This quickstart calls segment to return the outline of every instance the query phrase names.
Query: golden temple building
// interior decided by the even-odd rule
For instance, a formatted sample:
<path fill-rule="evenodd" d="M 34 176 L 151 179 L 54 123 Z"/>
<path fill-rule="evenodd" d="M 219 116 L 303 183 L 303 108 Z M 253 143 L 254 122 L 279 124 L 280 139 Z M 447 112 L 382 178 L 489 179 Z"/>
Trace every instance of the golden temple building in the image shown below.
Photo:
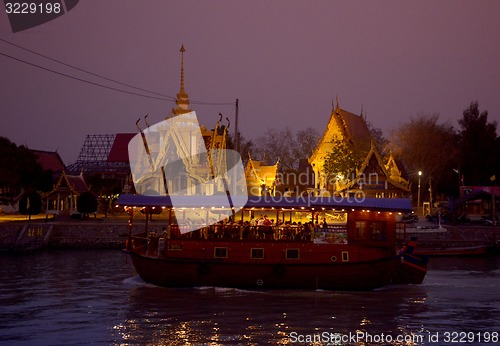
<path fill-rule="evenodd" d="M 278 161 L 273 165 L 265 165 L 260 161 L 254 160 L 250 157 L 247 163 L 245 170 L 245 175 L 247 187 L 248 195 L 251 196 L 259 196 L 274 195 L 276 187 L 276 180 L 278 172 Z"/>
<path fill-rule="evenodd" d="M 341 109 L 337 99 L 336 106 L 332 103 L 332 110 L 329 121 L 323 135 L 308 161 L 314 171 L 314 188 L 308 190 L 309 194 L 320 196 L 340 195 L 345 196 L 359 196 L 383 198 L 392 197 L 407 197 L 410 193 L 410 182 L 404 178 L 403 172 L 396 162 L 392 154 L 385 161 L 381 156 L 375 145 L 364 116 L 354 114 L 345 110 Z M 325 171 L 325 161 L 339 141 L 345 142 L 353 151 L 368 153 L 360 167 L 356 167 L 355 172 L 341 182 L 330 183 Z"/>

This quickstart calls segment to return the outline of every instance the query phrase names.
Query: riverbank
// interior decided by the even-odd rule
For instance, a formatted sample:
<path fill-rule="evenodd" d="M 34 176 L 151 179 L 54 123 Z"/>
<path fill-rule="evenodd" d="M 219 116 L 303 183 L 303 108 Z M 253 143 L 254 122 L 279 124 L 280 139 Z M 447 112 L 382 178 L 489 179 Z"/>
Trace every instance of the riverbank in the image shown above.
<path fill-rule="evenodd" d="M 68 220 L 50 221 L 43 219 L 27 220 L 3 219 L 0 223 L 0 251 L 19 250 L 52 249 L 119 249 L 124 248 L 128 233 L 126 214 L 107 217 L 91 218 L 87 220 Z M 500 241 L 500 227 L 472 225 L 468 226 L 455 226 L 445 225 L 442 229 L 432 224 L 420 224 L 408 225 L 405 234 L 398 233 L 399 238 L 408 240 L 412 235 L 417 237 L 419 247 L 441 247 L 486 246 L 497 251 Z M 149 222 L 149 230 L 160 233 L 166 221 L 158 218 Z M 139 217 L 134 220 L 133 233 L 137 233 L 145 228 L 145 217 Z"/>
<path fill-rule="evenodd" d="M 127 217 L 123 216 L 108 218 L 100 218 L 84 220 L 48 221 L 41 219 L 1 222 L 0 225 L 0 251 L 4 251 L 19 250 L 17 251 L 44 249 L 119 249 L 124 248 L 128 233 L 127 221 Z M 136 234 L 145 228 L 145 220 L 137 219 L 134 223 L 132 231 Z M 159 232 L 164 223 L 164 220 L 155 220 L 150 223 L 149 230 Z"/>

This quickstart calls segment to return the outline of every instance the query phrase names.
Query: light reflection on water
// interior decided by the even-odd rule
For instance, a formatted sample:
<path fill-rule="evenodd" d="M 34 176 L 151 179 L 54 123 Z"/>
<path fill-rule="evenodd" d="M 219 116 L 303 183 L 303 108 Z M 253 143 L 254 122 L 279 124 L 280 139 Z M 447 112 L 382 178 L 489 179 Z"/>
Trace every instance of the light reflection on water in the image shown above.
<path fill-rule="evenodd" d="M 0 256 L 0 344 L 17 345 L 62 345 L 73 344 L 152 345 L 258 345 L 263 344 L 290 345 L 292 340 L 291 335 L 318 337 L 324 334 L 330 336 L 361 332 L 376 335 L 406 336 L 406 342 L 391 342 L 402 345 L 420 344 L 418 337 L 444 331 L 500 331 L 499 313 L 500 303 L 497 297 L 500 287 L 500 262 L 498 257 L 458 259 L 432 259 L 428 276 L 421 286 L 410 285 L 392 286 L 369 292 L 342 292 L 297 290 L 255 291 L 207 287 L 191 289 L 167 289 L 145 284 L 136 275 L 126 256 L 116 251 L 63 251 L 19 256 Z M 324 340 L 310 340 L 307 345 L 322 345 Z"/>

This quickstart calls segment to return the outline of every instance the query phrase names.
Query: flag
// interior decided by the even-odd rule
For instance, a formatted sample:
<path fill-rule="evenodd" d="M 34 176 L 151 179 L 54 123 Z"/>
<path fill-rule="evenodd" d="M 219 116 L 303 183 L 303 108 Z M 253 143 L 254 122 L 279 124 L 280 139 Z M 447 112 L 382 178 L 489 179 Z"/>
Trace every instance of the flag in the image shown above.
<path fill-rule="evenodd" d="M 490 181 L 492 181 L 492 182 L 496 180 L 496 175 L 494 175 L 490 177 Z"/>

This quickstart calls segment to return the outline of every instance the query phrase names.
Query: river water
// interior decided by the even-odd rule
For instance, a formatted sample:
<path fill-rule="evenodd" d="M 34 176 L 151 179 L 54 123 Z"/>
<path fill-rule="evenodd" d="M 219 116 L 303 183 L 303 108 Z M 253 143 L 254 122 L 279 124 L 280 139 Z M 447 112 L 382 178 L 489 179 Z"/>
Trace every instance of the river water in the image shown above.
<path fill-rule="evenodd" d="M 451 258 L 431 259 L 429 272 L 423 284 L 391 286 L 368 292 L 296 291 L 252 291 L 207 287 L 188 289 L 169 289 L 156 287 L 143 283 L 137 276 L 128 258 L 119 251 L 101 250 L 97 251 L 61 251 L 12 256 L 0 254 L 0 345 L 263 345 L 327 345 L 362 344 L 425 345 L 461 343 L 476 344 L 500 344 L 500 256 L 490 256 L 475 258 Z"/>

